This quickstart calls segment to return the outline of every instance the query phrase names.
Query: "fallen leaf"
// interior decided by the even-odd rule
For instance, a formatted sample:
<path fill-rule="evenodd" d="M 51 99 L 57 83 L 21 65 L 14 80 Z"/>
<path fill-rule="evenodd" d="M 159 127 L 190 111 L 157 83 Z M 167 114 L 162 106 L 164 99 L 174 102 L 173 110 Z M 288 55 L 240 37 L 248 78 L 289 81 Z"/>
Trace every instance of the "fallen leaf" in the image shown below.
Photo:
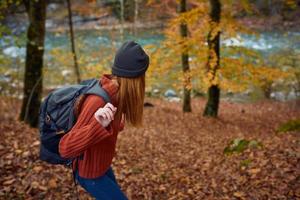
<path fill-rule="evenodd" d="M 5 186 L 10 185 L 15 182 L 15 179 L 9 179 L 11 180 L 4 181 L 3 184 Z"/>
<path fill-rule="evenodd" d="M 30 152 L 29 151 L 25 151 L 24 153 L 23 151 L 22 157 L 24 158 L 29 156 L 30 154 Z"/>
<path fill-rule="evenodd" d="M 48 182 L 48 186 L 51 188 L 57 188 L 57 183 L 56 179 L 53 178 L 49 180 L 51 181 Z"/>
<path fill-rule="evenodd" d="M 5 158 L 10 160 L 14 158 L 14 157 L 13 153 L 9 153 L 6 157 L 5 155 Z"/>
<path fill-rule="evenodd" d="M 18 149 L 16 149 L 15 152 L 17 154 L 21 154 L 22 152 L 22 150 Z"/>
<path fill-rule="evenodd" d="M 40 166 L 35 166 L 33 169 L 33 171 L 37 172 L 37 173 L 41 171 L 43 168 Z"/>
<path fill-rule="evenodd" d="M 262 170 L 258 168 L 252 168 L 254 169 L 250 169 L 247 171 L 251 174 L 256 174 L 260 172 Z"/>
<path fill-rule="evenodd" d="M 47 187 L 43 186 L 40 185 L 38 188 L 43 191 L 47 191 L 49 189 Z"/>
<path fill-rule="evenodd" d="M 36 140 L 38 141 L 35 141 L 32 145 L 32 146 L 36 146 L 40 145 L 40 141 Z"/>
<path fill-rule="evenodd" d="M 37 181 L 35 181 L 31 182 L 32 189 L 33 188 L 38 188 L 39 184 Z"/>
<path fill-rule="evenodd" d="M 242 192 L 234 192 L 234 194 L 233 195 L 238 198 L 240 199 L 244 199 L 245 194 Z"/>

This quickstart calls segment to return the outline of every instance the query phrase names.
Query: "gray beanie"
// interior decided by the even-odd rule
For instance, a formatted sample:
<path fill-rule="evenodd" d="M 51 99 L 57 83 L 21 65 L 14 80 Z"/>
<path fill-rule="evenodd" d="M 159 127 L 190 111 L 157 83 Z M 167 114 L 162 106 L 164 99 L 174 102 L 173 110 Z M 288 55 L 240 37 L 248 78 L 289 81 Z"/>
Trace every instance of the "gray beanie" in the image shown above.
<path fill-rule="evenodd" d="M 121 47 L 118 50 L 115 56 L 114 63 L 112 67 L 112 74 L 121 77 L 125 77 L 130 78 L 137 77 L 144 74 L 146 71 L 149 65 L 149 56 L 148 56 L 140 45 L 133 41 L 129 41 L 124 43 L 123 43 Z"/>

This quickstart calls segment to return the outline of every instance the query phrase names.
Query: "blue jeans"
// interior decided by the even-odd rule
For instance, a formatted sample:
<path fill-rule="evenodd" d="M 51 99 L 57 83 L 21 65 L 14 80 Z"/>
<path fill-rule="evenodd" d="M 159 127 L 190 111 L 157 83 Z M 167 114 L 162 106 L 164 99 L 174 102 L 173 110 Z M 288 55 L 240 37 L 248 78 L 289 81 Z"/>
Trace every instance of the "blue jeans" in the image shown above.
<path fill-rule="evenodd" d="M 79 184 L 92 196 L 98 200 L 128 200 L 124 193 L 121 190 L 116 180 L 115 176 L 111 167 L 107 170 L 107 172 L 102 176 L 97 178 L 89 179 L 83 178 L 78 175 L 78 169 L 75 173 L 75 177 Z"/>

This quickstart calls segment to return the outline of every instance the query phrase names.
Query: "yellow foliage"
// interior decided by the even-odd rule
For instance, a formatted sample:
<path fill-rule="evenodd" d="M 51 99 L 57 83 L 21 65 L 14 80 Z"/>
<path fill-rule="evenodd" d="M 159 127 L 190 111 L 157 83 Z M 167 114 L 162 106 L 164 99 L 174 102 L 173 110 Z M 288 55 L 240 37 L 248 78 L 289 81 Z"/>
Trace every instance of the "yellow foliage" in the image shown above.
<path fill-rule="evenodd" d="M 297 1 L 295 0 L 285 0 L 285 4 L 291 8 L 296 9 L 297 7 Z"/>
<path fill-rule="evenodd" d="M 234 19 L 234 11 L 241 12 L 241 11 L 254 12 L 252 7 L 248 0 L 237 1 L 227 0 L 222 1 L 222 12 L 220 24 L 213 23 L 209 17 L 209 6 L 208 1 L 199 0 L 196 7 L 183 14 L 178 14 L 178 16 L 169 22 L 168 27 L 164 30 L 165 40 L 150 54 L 151 60 L 150 69 L 147 76 L 150 81 L 150 84 L 156 81 L 165 81 L 166 75 L 170 79 L 174 77 L 173 87 L 177 88 L 186 87 L 190 89 L 194 88 L 205 92 L 210 85 L 218 85 L 224 90 L 240 92 L 246 89 L 251 85 L 256 85 L 262 87 L 265 83 L 274 81 L 288 77 L 291 73 L 285 72 L 277 68 L 264 65 L 263 59 L 259 53 L 250 49 L 239 47 L 226 47 L 226 55 L 231 55 L 232 57 L 222 55 L 218 65 L 217 57 L 214 51 L 208 51 L 207 38 L 210 30 L 210 41 L 220 32 L 222 33 L 222 39 L 237 37 L 237 34 L 255 34 L 258 38 L 258 34 L 244 26 Z M 188 52 L 190 59 L 189 64 L 191 69 L 187 74 L 182 73 L 181 64 L 181 53 Z M 183 23 L 187 24 L 189 32 L 188 37 L 184 38 L 180 37 L 179 25 Z M 255 61 L 255 62 L 248 61 L 250 58 Z M 208 64 L 208 57 L 210 57 L 210 61 Z"/>

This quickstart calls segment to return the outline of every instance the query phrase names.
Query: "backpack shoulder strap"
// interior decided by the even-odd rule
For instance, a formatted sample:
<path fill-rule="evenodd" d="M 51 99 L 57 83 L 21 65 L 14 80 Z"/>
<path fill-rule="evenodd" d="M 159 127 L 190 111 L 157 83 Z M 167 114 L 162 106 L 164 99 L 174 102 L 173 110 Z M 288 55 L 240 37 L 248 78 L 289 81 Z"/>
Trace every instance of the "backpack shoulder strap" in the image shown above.
<path fill-rule="evenodd" d="M 100 85 L 101 83 L 96 79 L 90 79 L 80 83 L 82 85 L 89 85 L 87 90 L 82 93 L 83 94 L 93 94 L 102 97 L 105 102 L 106 103 L 111 102 L 110 98 L 108 94 Z M 75 121 L 74 110 L 76 108 L 73 108 L 73 112 L 70 112 L 69 118 L 68 129 L 69 130 L 71 129 L 74 124 L 76 120 Z"/>
<path fill-rule="evenodd" d="M 106 103 L 111 102 L 110 98 L 107 92 L 100 86 L 102 84 L 96 79 L 94 79 L 91 84 L 92 86 L 84 93 L 87 94 L 94 94 L 103 98 Z"/>

